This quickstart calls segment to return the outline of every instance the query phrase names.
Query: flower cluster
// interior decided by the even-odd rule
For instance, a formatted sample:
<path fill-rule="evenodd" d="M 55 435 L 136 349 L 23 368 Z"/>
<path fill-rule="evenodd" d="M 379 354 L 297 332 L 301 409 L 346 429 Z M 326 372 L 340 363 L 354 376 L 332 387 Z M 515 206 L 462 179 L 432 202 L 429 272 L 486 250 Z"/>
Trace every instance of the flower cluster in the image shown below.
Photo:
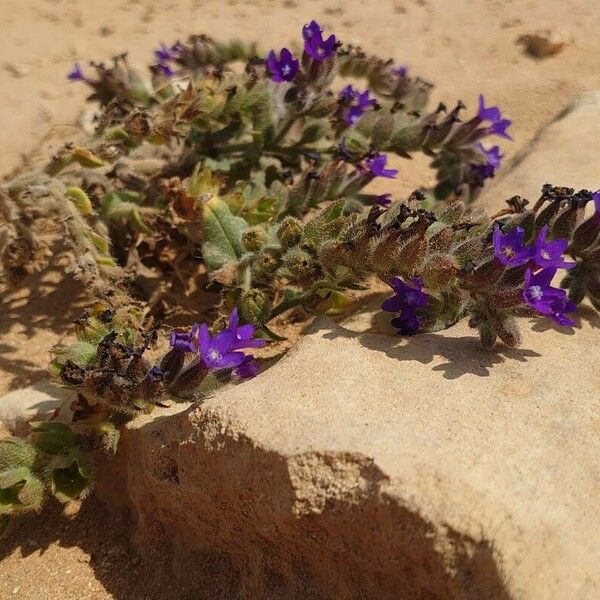
<path fill-rule="evenodd" d="M 357 90 L 351 85 L 346 85 L 339 94 L 339 98 L 345 108 L 343 117 L 345 122 L 351 125 L 355 124 L 360 118 L 369 108 L 377 106 L 376 100 L 370 96 L 369 89 L 362 92 Z"/>
<path fill-rule="evenodd" d="M 568 239 L 547 240 L 548 226 L 544 226 L 537 235 L 533 245 L 524 244 L 525 230 L 518 226 L 504 235 L 497 224 L 493 234 L 493 244 L 496 257 L 505 266 L 512 267 L 527 266 L 524 278 L 523 298 L 526 304 L 541 314 L 549 317 L 559 324 L 571 326 L 575 323 L 564 314 L 576 311 L 576 305 L 567 300 L 567 292 L 562 289 L 552 287 L 551 283 L 558 268 L 569 269 L 575 267 L 576 263 L 567 261 L 562 257 L 568 245 Z"/>
<path fill-rule="evenodd" d="M 503 117 L 499 108 L 495 106 L 486 107 L 484 95 L 480 93 L 479 100 L 478 118 L 481 122 L 486 121 L 491 122 L 487 129 L 489 134 L 493 134 L 506 139 L 513 140 L 506 131 L 508 127 L 512 124 L 512 121 Z"/>
<path fill-rule="evenodd" d="M 418 310 L 424 308 L 429 302 L 429 296 L 422 291 L 423 285 L 423 280 L 415 276 L 410 284 L 405 282 L 399 278 L 393 278 L 388 282 L 396 294 L 383 302 L 382 307 L 384 311 L 396 313 L 397 315 L 392 321 L 392 325 L 398 329 L 399 333 L 406 335 L 411 335 L 416 334 L 422 322 L 418 314 Z"/>
<path fill-rule="evenodd" d="M 257 348 L 265 345 L 265 340 L 255 338 L 255 327 L 251 324 L 240 325 L 238 310 L 235 306 L 230 314 L 228 326 L 223 330 L 215 335 L 211 335 L 207 324 L 195 324 L 189 332 L 172 332 L 170 340 L 171 348 L 180 353 L 192 353 L 197 355 L 206 369 L 211 370 L 231 369 L 232 375 L 237 378 L 245 378 L 254 376 L 259 370 L 253 356 L 244 354 L 241 350 L 249 348 Z"/>
<path fill-rule="evenodd" d="M 174 76 L 175 72 L 173 69 L 173 63 L 179 56 L 183 47 L 178 41 L 172 45 L 168 47 L 163 43 L 160 44 L 158 48 L 154 52 L 154 56 L 156 60 L 155 66 L 156 70 L 162 74 L 165 77 L 169 78 Z"/>
<path fill-rule="evenodd" d="M 332 34 L 328 38 L 324 40 L 322 34 L 323 30 L 319 24 L 314 20 L 304 26 L 302 32 L 304 40 L 304 51 L 309 57 L 318 62 L 321 62 L 330 57 L 334 54 L 337 44 L 336 36 Z"/>
<path fill-rule="evenodd" d="M 306 55 L 318 63 L 320 63 L 334 55 L 337 45 L 337 41 L 335 35 L 331 35 L 325 40 L 323 39 L 321 26 L 314 20 L 303 27 L 302 33 L 304 41 L 304 51 Z M 271 80 L 278 83 L 289 82 L 294 81 L 300 70 L 300 61 L 294 57 L 292 53 L 289 49 L 284 47 L 279 51 L 279 57 L 273 49 L 269 52 L 265 60 L 266 65 L 270 75 Z"/>

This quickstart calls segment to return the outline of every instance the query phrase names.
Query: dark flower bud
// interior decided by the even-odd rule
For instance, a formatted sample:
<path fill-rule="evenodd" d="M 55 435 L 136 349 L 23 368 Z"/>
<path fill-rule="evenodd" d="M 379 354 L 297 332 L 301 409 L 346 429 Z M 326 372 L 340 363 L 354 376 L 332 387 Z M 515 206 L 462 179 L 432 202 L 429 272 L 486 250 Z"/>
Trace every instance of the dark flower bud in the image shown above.
<path fill-rule="evenodd" d="M 84 383 L 86 376 L 86 370 L 80 367 L 70 360 L 68 360 L 62 367 L 60 373 L 60 377 L 64 384 L 77 386 Z"/>
<path fill-rule="evenodd" d="M 535 222 L 535 228 L 537 232 L 545 225 L 549 225 L 559 212 L 560 208 L 560 203 L 556 201 L 551 201 L 537 216 Z"/>
<path fill-rule="evenodd" d="M 394 259 L 397 271 L 411 276 L 419 268 L 426 256 L 428 247 L 428 241 L 422 233 L 418 233 L 401 245 L 394 256 Z"/>
<path fill-rule="evenodd" d="M 422 276 L 426 287 L 432 290 L 443 290 L 448 286 L 458 272 L 459 268 L 456 262 L 451 256 L 447 255 L 436 254 L 429 258 L 423 268 Z"/>
<path fill-rule="evenodd" d="M 572 206 L 562 212 L 556 219 L 552 227 L 552 238 L 563 238 L 570 239 L 581 220 L 584 211 L 584 207 Z"/>
<path fill-rule="evenodd" d="M 513 288 L 506 288 L 498 290 L 491 295 L 490 300 L 493 306 L 498 309 L 504 309 L 513 308 L 519 306 L 523 303 L 523 290 L 519 287 L 515 287 Z"/>
<path fill-rule="evenodd" d="M 432 252 L 444 253 L 450 251 L 454 237 L 454 229 L 451 227 L 444 227 L 432 235 L 429 239 L 429 247 Z"/>
<path fill-rule="evenodd" d="M 568 283 L 565 287 L 568 287 L 568 297 L 570 301 L 576 304 L 580 304 L 583 300 L 587 292 L 587 288 L 585 278 L 581 277 L 570 277 Z M 563 287 L 562 282 L 560 287 Z"/>
<path fill-rule="evenodd" d="M 496 258 L 494 258 L 480 265 L 469 274 L 463 277 L 463 286 L 467 289 L 471 290 L 475 292 L 488 289 L 498 282 L 502 276 L 505 270 L 505 266 L 500 263 Z"/>
<path fill-rule="evenodd" d="M 497 335 L 487 323 L 483 323 L 479 326 L 479 330 L 480 340 L 482 345 L 485 350 L 492 351 L 496 344 Z"/>
<path fill-rule="evenodd" d="M 170 386 L 170 390 L 174 395 L 184 397 L 192 394 L 200 385 L 205 378 L 209 370 L 200 358 L 196 358 L 192 363 L 182 371 L 176 381 Z"/>
<path fill-rule="evenodd" d="M 393 134 L 396 121 L 394 114 L 386 113 L 379 117 L 374 123 L 371 135 L 372 144 L 374 149 L 386 149 L 386 146 Z"/>
<path fill-rule="evenodd" d="M 148 371 L 150 365 L 147 360 L 143 357 L 142 352 L 136 351 L 133 356 L 126 370 L 126 376 L 131 379 L 140 381 L 145 375 Z"/>
<path fill-rule="evenodd" d="M 259 250 L 268 242 L 268 235 L 264 228 L 258 225 L 245 230 L 242 234 L 242 241 L 246 250 L 251 252 Z"/>
<path fill-rule="evenodd" d="M 510 347 L 518 347 L 521 342 L 521 336 L 516 319 L 513 317 L 507 317 L 509 318 L 495 320 L 493 324 L 493 328 L 495 332 L 506 345 Z"/>
<path fill-rule="evenodd" d="M 164 374 L 164 378 L 167 383 L 171 383 L 179 373 L 184 363 L 185 357 L 185 353 L 177 348 L 173 348 L 164 356 L 160 363 L 160 369 Z"/>
<path fill-rule="evenodd" d="M 336 96 L 322 95 L 314 102 L 306 112 L 307 115 L 316 118 L 323 118 L 333 113 L 337 108 L 338 102 Z"/>
<path fill-rule="evenodd" d="M 579 225 L 575 230 L 573 234 L 573 238 L 571 244 L 571 249 L 573 253 L 577 254 L 589 248 L 600 237 L 600 215 L 596 213 Z"/>
<path fill-rule="evenodd" d="M 153 402 L 158 400 L 161 396 L 164 390 L 164 383 L 166 379 L 166 375 L 159 366 L 154 366 L 147 374 L 142 383 L 140 388 L 141 396 L 145 402 Z"/>
<path fill-rule="evenodd" d="M 287 216 L 281 223 L 277 231 L 277 237 L 281 244 L 285 248 L 289 248 L 298 244 L 302 238 L 303 227 L 300 221 L 296 217 Z"/>

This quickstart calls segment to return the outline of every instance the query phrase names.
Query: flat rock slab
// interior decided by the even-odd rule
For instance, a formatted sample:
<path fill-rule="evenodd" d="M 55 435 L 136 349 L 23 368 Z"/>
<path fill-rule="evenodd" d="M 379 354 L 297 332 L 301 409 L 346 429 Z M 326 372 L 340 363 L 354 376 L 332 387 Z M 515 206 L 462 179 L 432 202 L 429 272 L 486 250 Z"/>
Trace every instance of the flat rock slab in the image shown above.
<path fill-rule="evenodd" d="M 40 381 L 34 385 L 14 390 L 0 397 L 0 424 L 2 428 L 17 435 L 26 435 L 29 430 L 29 422 L 34 421 L 44 421 L 56 416 L 59 412 L 66 417 L 70 414 L 67 402 L 72 398 L 72 393 L 48 381 Z"/>
<path fill-rule="evenodd" d="M 274 366 L 254 380 L 223 390 L 200 405 L 178 406 L 135 420 L 125 434 L 119 457 L 99 478 L 99 495 L 109 498 L 127 486 L 140 548 L 153 555 L 159 554 L 196 593 L 225 598 L 600 598 L 600 357 L 597 341 L 600 319 L 584 308 L 582 325 L 571 335 L 526 322 L 523 349 L 483 352 L 472 330 L 460 324 L 441 334 L 421 335 L 407 340 L 379 334 L 355 334 L 325 319 L 315 322 L 312 332 Z"/>
<path fill-rule="evenodd" d="M 505 200 L 515 195 L 519 195 L 533 201 L 537 200 L 542 185 L 546 183 L 594 191 L 600 188 L 600 155 L 598 151 L 600 136 L 600 91 L 594 91 L 587 94 L 561 112 L 554 121 L 540 131 L 529 145 L 515 157 L 505 170 L 500 172 L 501 177 L 489 184 L 482 193 L 480 203 L 492 212 L 505 207 Z M 510 153 L 510 147 L 505 144 L 504 148 Z"/>

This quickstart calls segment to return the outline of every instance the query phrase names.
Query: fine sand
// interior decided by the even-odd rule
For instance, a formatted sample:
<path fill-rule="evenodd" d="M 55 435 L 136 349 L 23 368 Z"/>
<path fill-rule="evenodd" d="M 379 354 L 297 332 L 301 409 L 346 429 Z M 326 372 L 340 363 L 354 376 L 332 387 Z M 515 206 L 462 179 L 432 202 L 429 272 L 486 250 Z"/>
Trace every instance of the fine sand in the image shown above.
<path fill-rule="evenodd" d="M 537 131 L 584 91 L 600 89 L 600 12 L 591 0 L 382 0 L 377 3 L 365 0 L 59 0 L 1 0 L 0 29 L 3 40 L 0 62 L 0 178 L 46 157 L 76 130 L 87 91 L 83 85 L 67 83 L 65 76 L 74 61 L 105 60 L 127 49 L 132 64 L 140 67 L 151 60 L 153 47 L 202 32 L 223 39 L 234 36 L 259 40 L 265 50 L 298 40 L 301 24 L 314 17 L 341 38 L 409 66 L 411 71 L 435 83 L 434 101 L 443 100 L 450 105 L 460 98 L 473 110 L 480 92 L 512 118 L 514 142 L 502 145 L 508 161 L 532 139 Z M 90 500 L 77 518 L 61 516 L 58 507 L 38 518 L 26 518 L 8 538 L 0 538 L 0 598 L 49 599 L 102 599 L 181 598 L 155 571 L 148 572 L 139 564 L 116 523 L 112 523 L 102 508 Z M 69 334 L 69 325 L 80 310 L 72 302 L 82 294 L 78 285 L 63 278 L 59 267 L 37 279 L 18 292 L 4 295 L 0 309 L 0 393 L 43 379 L 50 348 Z M 516 39 L 545 29 L 566 45 L 559 54 L 538 60 L 526 55 Z M 389 191 L 406 192 L 427 181 L 425 161 L 401 162 L 399 179 Z"/>

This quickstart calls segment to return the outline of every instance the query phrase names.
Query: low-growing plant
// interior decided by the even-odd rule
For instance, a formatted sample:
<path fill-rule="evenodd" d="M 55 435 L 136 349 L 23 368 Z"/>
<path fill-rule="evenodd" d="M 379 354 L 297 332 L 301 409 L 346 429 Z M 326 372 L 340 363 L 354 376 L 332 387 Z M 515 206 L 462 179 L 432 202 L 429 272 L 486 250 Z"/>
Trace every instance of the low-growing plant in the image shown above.
<path fill-rule="evenodd" d="M 115 452 L 121 426 L 136 414 L 170 402 L 199 399 L 219 385 L 257 375 L 258 362 L 248 350 L 282 338 L 272 320 L 293 308 L 308 314 L 341 314 L 352 301 L 352 291 L 369 289 L 379 280 L 394 292 L 381 307 L 394 315 L 392 323 L 403 336 L 444 329 L 465 317 L 478 332 L 484 349 L 490 352 L 498 341 L 517 347 L 521 338 L 516 317 L 541 315 L 566 328 L 575 324 L 572 315 L 585 297 L 600 311 L 600 193 L 545 185 L 535 204 L 515 195 L 504 210 L 490 216 L 473 203 L 485 182 L 494 176 L 503 156 L 491 139 L 509 139 L 510 120 L 480 95 L 476 111 L 465 117 L 466 105 L 427 107 L 431 85 L 400 66 L 339 41 L 313 21 L 302 29 L 303 49 L 269 51 L 264 59 L 255 46 L 238 41 L 218 42 L 202 34 L 157 50 L 149 79 L 138 74 L 121 54 L 110 65 L 92 62 L 88 71 L 77 64 L 67 78 L 90 87 L 90 100 L 98 105 L 93 134 L 65 144 L 40 171 L 21 175 L 1 186 L 0 209 L 5 221 L 0 237 L 0 257 L 5 281 L 14 286 L 46 266 L 52 254 L 46 225 L 59 224 L 70 251 L 72 272 L 86 283 L 96 302 L 77 322 L 77 342 L 57 350 L 50 370 L 59 383 L 74 390 L 73 422 L 35 424 L 28 440 L 10 438 L 0 441 L 0 514 L 39 509 L 46 490 L 62 501 L 86 495 L 92 482 L 90 452 L 103 448 Z M 401 198 L 370 192 L 373 179 L 394 180 L 399 172 L 390 156 L 409 160 L 416 152 L 427 155 L 438 182 Z M 215 292 L 212 303 L 194 305 L 196 314 L 213 314 L 213 321 L 170 333 L 168 350 L 161 351 L 159 321 L 177 309 L 177 298 L 210 285 Z M 552 285 L 558 269 L 566 271 L 559 288 Z"/>

